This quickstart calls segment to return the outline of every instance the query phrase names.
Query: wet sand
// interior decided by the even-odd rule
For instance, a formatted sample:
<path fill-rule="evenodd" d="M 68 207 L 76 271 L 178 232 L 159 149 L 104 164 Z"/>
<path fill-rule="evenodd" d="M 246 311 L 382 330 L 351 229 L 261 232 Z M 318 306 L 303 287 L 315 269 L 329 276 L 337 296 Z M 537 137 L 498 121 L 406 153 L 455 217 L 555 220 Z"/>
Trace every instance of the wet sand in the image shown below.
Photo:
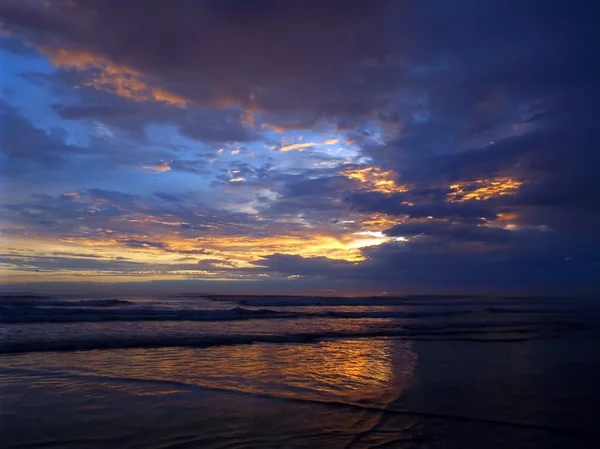
<path fill-rule="evenodd" d="M 464 448 L 596 448 L 600 437 L 594 413 L 600 403 L 598 334 L 591 329 L 550 338 L 498 341 L 366 339 L 300 344 L 257 344 L 232 347 L 84 351 L 69 353 L 38 353 L 3 356 L 0 390 L 2 398 L 2 431 L 4 447 L 118 448 L 335 447 Z"/>

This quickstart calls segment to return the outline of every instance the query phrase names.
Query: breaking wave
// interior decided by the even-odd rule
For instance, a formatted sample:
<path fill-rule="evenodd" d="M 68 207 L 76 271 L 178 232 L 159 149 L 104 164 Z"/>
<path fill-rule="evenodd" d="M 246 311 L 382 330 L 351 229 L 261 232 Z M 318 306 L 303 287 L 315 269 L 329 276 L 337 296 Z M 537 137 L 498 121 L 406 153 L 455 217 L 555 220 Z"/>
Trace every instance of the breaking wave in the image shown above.
<path fill-rule="evenodd" d="M 275 334 L 221 335 L 133 335 L 125 339 L 106 336 L 95 338 L 60 340 L 8 341 L 0 343 L 0 354 L 9 354 L 33 352 L 147 348 L 182 347 L 202 347 L 244 345 L 258 343 L 308 343 L 336 339 L 383 338 L 434 339 L 476 341 L 488 342 L 493 341 L 519 341 L 560 336 L 566 332 L 584 329 L 583 324 L 558 322 L 541 324 L 524 322 L 525 323 L 495 323 L 438 325 L 423 325 L 407 326 L 400 329 L 370 329 L 363 331 L 339 332 L 330 331 L 303 333 Z"/>
<path fill-rule="evenodd" d="M 38 306 L 55 307 L 115 307 L 132 304 L 130 301 L 119 299 L 100 299 L 78 300 L 62 300 L 49 297 L 41 297 L 24 295 L 22 296 L 0 296 L 0 307 L 5 306 L 10 306 L 23 307 L 30 306 L 34 307 Z"/>
<path fill-rule="evenodd" d="M 5 306 L 3 303 L 0 307 L 0 323 L 50 323 L 83 322 L 132 321 L 225 321 L 264 318 L 295 318 L 304 314 L 292 313 L 261 309 L 246 309 L 238 307 L 226 310 L 201 310 L 179 309 L 147 309 L 141 308 L 101 310 L 89 308 L 79 308 L 75 306 L 64 307 L 64 303 L 59 308 L 49 308 L 30 306 Z M 91 301 L 81 301 L 86 303 Z"/>

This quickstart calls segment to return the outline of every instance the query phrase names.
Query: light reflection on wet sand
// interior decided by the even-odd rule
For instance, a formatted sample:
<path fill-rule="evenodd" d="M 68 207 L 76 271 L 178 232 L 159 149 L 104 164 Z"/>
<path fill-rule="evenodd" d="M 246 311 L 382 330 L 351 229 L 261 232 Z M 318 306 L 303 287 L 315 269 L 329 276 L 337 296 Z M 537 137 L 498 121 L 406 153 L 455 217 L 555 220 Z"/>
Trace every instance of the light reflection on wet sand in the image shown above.
<path fill-rule="evenodd" d="M 309 344 L 259 344 L 199 349 L 171 348 L 152 350 L 141 349 L 108 351 L 93 351 L 69 353 L 36 353 L 5 358 L 4 367 L 29 369 L 33 366 L 40 370 L 53 372 L 58 371 L 64 375 L 106 377 L 116 379 L 134 379 L 181 383 L 186 385 L 268 395 L 330 401 L 338 401 L 354 403 L 368 401 L 373 405 L 380 406 L 397 397 L 409 385 L 416 363 L 416 355 L 411 342 L 380 339 L 327 341 Z"/>
<path fill-rule="evenodd" d="M 582 366 L 588 371 L 597 366 L 598 354 L 579 350 L 598 338 L 593 336 L 555 340 L 534 340 L 526 343 L 429 341 L 414 342 L 390 339 L 345 340 L 300 344 L 262 344 L 192 349 L 181 348 L 89 351 L 65 353 L 36 353 L 0 357 L 1 434 L 7 444 L 69 448 L 229 448 L 272 447 L 353 448 L 384 447 L 445 449 L 472 447 L 549 449 L 598 447 L 592 411 L 598 395 L 593 379 L 578 378 Z"/>
<path fill-rule="evenodd" d="M 20 442 L 64 441 L 64 447 L 70 447 L 67 440 L 76 442 L 72 447 L 105 447 L 170 447 L 170 441 L 188 442 L 194 447 L 237 447 L 263 447 L 270 444 L 280 447 L 336 447 L 346 445 L 358 433 L 367 431 L 378 424 L 382 414 L 361 408 L 333 407 L 326 404 L 345 403 L 384 407 L 399 396 L 410 385 L 417 360 L 410 341 L 374 340 L 327 341 L 309 344 L 261 344 L 195 349 L 182 348 L 89 351 L 69 353 L 37 353 L 3 357 L 0 384 L 6 412 L 4 423 L 9 426 L 7 435 Z M 297 400 L 272 400 L 264 396 Z"/>

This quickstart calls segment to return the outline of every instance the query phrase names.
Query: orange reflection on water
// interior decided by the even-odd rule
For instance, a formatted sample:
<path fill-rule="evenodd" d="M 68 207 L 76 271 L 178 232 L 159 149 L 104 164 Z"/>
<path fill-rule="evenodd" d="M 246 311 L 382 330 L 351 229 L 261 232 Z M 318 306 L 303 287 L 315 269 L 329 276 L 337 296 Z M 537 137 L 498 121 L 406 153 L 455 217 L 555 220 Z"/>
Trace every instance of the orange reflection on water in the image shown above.
<path fill-rule="evenodd" d="M 33 353 L 13 358 L 12 365 L 37 366 L 41 369 L 67 371 L 74 376 L 108 379 L 127 382 L 145 381 L 146 388 L 136 382 L 136 388 L 131 390 L 134 395 L 152 395 L 155 388 L 162 391 L 168 383 L 172 387 L 188 385 L 261 395 L 321 401 L 338 401 L 350 403 L 367 403 L 377 406 L 383 406 L 401 395 L 412 381 L 417 359 L 411 341 L 384 339 L 331 340 L 306 344 L 259 344 L 215 347 L 200 349 L 178 348 L 117 350 L 113 351 L 91 351 L 60 354 Z"/>

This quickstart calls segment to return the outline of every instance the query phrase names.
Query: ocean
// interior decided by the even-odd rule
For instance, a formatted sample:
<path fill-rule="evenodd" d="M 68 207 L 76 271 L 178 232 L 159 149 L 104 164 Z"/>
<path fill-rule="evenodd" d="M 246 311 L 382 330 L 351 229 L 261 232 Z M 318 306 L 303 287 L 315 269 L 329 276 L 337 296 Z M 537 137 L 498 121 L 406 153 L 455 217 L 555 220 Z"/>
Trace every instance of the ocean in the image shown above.
<path fill-rule="evenodd" d="M 66 295 L 7 295 L 0 297 L 0 445 L 9 448 L 268 448 L 289 447 L 336 448 L 600 448 L 600 430 L 597 417 L 600 401 L 600 302 L 593 298 L 389 297 L 353 298 L 168 295 L 134 295 L 114 297 Z"/>

